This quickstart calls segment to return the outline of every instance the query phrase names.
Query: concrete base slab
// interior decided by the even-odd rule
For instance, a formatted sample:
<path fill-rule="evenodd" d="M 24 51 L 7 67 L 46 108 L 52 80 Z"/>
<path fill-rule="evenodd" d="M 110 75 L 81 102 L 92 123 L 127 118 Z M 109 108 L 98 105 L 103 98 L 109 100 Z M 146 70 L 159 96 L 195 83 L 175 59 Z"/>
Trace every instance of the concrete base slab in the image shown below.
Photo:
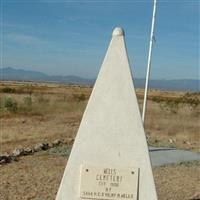
<path fill-rule="evenodd" d="M 200 160 L 200 153 L 191 152 L 191 151 L 180 150 L 173 148 L 152 147 L 149 147 L 150 155 L 153 167 L 154 166 L 161 166 L 169 164 L 174 164 L 182 162 L 193 161 L 198 160 L 196 161 Z"/>

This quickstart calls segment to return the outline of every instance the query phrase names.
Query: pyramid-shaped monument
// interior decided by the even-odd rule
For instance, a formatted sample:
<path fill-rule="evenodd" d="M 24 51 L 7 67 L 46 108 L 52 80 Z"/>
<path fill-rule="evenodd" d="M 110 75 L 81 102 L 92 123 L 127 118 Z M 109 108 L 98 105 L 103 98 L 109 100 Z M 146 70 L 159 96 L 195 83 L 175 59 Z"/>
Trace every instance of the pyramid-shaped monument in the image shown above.
<path fill-rule="evenodd" d="M 134 87 L 126 49 L 123 29 L 117 27 L 113 32 L 111 41 L 95 84 L 82 119 L 62 180 L 57 195 L 56 200 L 81 200 L 85 199 L 96 200 L 157 200 L 157 198 L 147 144 L 143 126 Z"/>

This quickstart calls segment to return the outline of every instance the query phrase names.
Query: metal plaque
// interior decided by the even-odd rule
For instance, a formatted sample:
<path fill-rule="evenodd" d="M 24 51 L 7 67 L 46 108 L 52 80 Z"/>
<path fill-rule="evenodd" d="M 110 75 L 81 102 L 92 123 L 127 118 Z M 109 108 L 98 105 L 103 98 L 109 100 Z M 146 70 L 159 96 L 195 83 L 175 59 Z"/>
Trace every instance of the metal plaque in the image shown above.
<path fill-rule="evenodd" d="M 80 192 L 80 198 L 85 199 L 109 200 L 137 200 L 138 180 L 138 168 L 126 168 L 104 167 L 96 167 L 87 165 L 83 165 L 81 168 Z"/>

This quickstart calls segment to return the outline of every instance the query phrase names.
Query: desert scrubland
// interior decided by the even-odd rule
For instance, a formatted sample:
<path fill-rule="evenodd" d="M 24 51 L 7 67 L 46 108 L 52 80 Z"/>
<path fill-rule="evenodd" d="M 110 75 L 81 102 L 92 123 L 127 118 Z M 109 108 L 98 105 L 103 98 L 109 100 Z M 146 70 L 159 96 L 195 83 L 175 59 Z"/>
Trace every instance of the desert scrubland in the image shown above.
<path fill-rule="evenodd" d="M 65 85 L 39 83 L 23 83 L 5 82 L 0 84 L 0 107 L 1 129 L 2 139 L 1 137 L 2 152 L 9 151 L 20 145 L 27 146 L 46 140 L 59 139 L 65 139 L 68 137 L 75 137 L 83 113 L 92 90 L 92 87 L 73 85 L 69 86 Z M 150 90 L 149 95 L 149 99 L 147 109 L 147 114 L 145 126 L 146 132 L 150 137 L 149 141 L 152 145 L 171 146 L 182 148 L 191 149 L 198 151 L 200 132 L 199 134 L 200 126 L 199 120 L 200 108 L 200 93 L 169 92 L 169 91 Z M 136 90 L 140 108 L 142 107 L 143 95 L 143 90 L 138 89 Z"/>
<path fill-rule="evenodd" d="M 12 152 L 15 148 L 30 147 L 42 142 L 51 142 L 57 139 L 64 141 L 64 146 L 54 148 L 28 156 L 21 157 L 18 162 L 13 162 L 0 166 L 1 183 L 0 188 L 0 199 L 54 199 L 69 155 L 67 150 L 70 149 L 72 144 L 68 144 L 69 139 L 74 139 L 76 135 L 83 113 L 92 90 L 91 86 L 67 85 L 44 83 L 0 82 L 0 105 L 1 135 L 0 141 L 1 147 L 1 154 Z M 199 118 L 200 110 L 200 93 L 172 92 L 168 91 L 150 90 L 145 128 L 146 133 L 149 137 L 149 144 L 155 146 L 167 146 L 199 152 L 200 140 L 200 122 Z M 200 194 L 200 162 L 194 162 L 192 163 L 183 163 L 179 165 L 174 165 L 154 168 L 154 175 L 159 198 L 161 200 L 188 200 L 194 196 Z M 143 93 L 143 89 L 137 89 L 136 91 L 140 108 L 142 107 Z"/>

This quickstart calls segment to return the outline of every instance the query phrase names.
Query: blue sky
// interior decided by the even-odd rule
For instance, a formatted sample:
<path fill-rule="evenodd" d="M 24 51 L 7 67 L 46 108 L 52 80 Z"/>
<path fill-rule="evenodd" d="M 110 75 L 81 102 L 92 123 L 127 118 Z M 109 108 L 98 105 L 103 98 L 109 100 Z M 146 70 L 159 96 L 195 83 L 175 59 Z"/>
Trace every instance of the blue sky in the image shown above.
<path fill-rule="evenodd" d="M 1 29 L 3 36 L 1 43 L 3 48 L 3 62 L 1 67 L 13 67 L 22 69 L 40 71 L 52 75 L 75 75 L 90 78 L 96 78 L 108 46 L 113 28 L 117 26 L 121 26 L 125 29 L 126 41 L 131 67 L 135 78 L 145 78 L 150 33 L 152 12 L 152 0 L 138 1 L 122 1 L 81 1 L 25 0 L 1 0 L 1 13 L 3 25 Z M 200 73 L 199 55 L 200 5 L 199 0 L 172 0 L 164 1 L 158 0 L 156 28 L 155 34 L 156 38 L 156 43 L 153 50 L 153 57 L 151 79 L 199 79 Z"/>

